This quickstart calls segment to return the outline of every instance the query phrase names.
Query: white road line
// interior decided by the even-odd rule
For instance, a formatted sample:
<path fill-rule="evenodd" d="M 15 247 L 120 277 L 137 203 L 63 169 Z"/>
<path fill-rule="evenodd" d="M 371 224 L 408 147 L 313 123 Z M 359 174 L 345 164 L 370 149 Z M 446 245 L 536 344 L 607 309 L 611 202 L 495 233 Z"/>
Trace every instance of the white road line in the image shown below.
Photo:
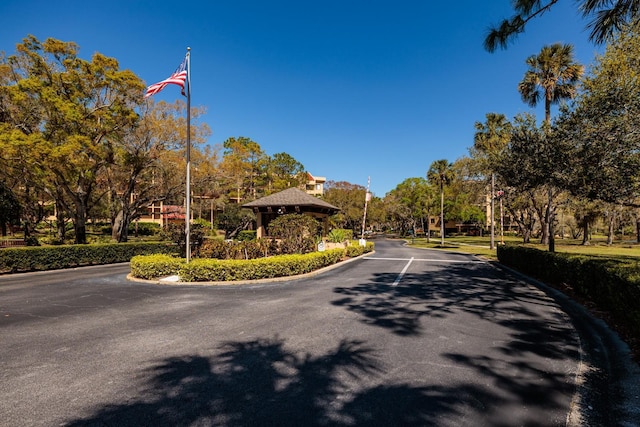
<path fill-rule="evenodd" d="M 412 257 L 410 260 L 412 261 L 425 262 L 430 262 L 453 263 L 486 263 L 486 261 L 478 260 L 458 260 L 436 259 L 416 259 Z M 372 257 L 364 257 L 363 260 L 376 260 L 399 261 L 407 261 L 407 258 L 394 258 Z"/>
<path fill-rule="evenodd" d="M 397 286 L 408 269 L 411 263 L 413 262 L 414 258 L 412 257 L 405 266 L 392 285 L 392 287 L 393 287 Z"/>

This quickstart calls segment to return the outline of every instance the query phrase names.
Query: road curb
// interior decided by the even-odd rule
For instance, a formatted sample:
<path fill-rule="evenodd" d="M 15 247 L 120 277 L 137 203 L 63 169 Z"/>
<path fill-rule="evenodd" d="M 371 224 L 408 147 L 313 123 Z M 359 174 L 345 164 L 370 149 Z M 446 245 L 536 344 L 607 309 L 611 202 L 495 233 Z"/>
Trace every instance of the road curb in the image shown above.
<path fill-rule="evenodd" d="M 493 260 L 490 264 L 499 269 L 505 270 L 540 289 L 556 301 L 564 312 L 569 316 L 579 335 L 580 353 L 580 365 L 576 374 L 576 390 L 567 419 L 567 426 L 597 425 L 640 426 L 640 366 L 633 361 L 629 346 L 601 319 L 595 317 L 583 306 L 559 290 Z"/>

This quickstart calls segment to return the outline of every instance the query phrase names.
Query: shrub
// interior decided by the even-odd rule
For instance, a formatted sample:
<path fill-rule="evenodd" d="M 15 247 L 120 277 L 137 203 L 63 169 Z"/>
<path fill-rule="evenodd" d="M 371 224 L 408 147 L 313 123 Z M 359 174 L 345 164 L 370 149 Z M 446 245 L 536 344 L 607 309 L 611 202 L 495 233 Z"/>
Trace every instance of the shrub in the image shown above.
<path fill-rule="evenodd" d="M 245 241 L 256 240 L 256 236 L 257 234 L 255 230 L 243 230 L 239 232 L 237 236 L 237 240 L 241 241 Z"/>
<path fill-rule="evenodd" d="M 329 251 L 304 254 L 290 254 L 252 260 L 221 260 L 197 259 L 182 266 L 179 273 L 181 280 L 190 282 L 197 281 L 232 281 L 282 277 L 307 273 L 338 262 L 344 257 L 344 249 L 335 249 Z"/>
<path fill-rule="evenodd" d="M 131 274 L 135 277 L 146 279 L 176 275 L 180 272 L 181 267 L 186 264 L 186 259 L 180 258 L 165 254 L 156 254 L 152 255 L 144 255 L 134 256 L 131 260 Z"/>
<path fill-rule="evenodd" d="M 365 246 L 360 245 L 359 241 L 352 241 L 350 245 L 346 247 L 345 251 L 347 257 L 351 257 L 351 258 L 359 256 L 369 252 L 373 251 L 374 247 L 373 242 L 366 242 Z"/>
<path fill-rule="evenodd" d="M 99 245 L 69 245 L 42 247 L 30 247 L 8 248 L 0 250 L 0 273 L 58 269 L 88 265 L 127 262 L 135 255 L 176 252 L 177 247 L 163 243 L 148 243 L 114 243 Z"/>
<path fill-rule="evenodd" d="M 136 235 L 136 227 L 137 229 L 137 236 L 153 236 L 158 235 L 162 232 L 162 227 L 156 223 L 135 221 L 130 223 L 128 229 L 128 235 L 132 236 Z"/>
<path fill-rule="evenodd" d="M 343 229 L 332 229 L 327 236 L 327 240 L 330 242 L 335 243 L 339 243 L 343 242 L 348 239 L 347 238 L 347 230 Z"/>
<path fill-rule="evenodd" d="M 640 270 L 637 259 L 622 259 L 555 253 L 511 245 L 499 246 L 497 252 L 499 261 L 504 264 L 551 285 L 570 284 L 574 292 L 579 296 L 588 299 L 596 304 L 598 308 L 606 310 L 612 314 L 618 322 L 631 330 L 636 336 L 640 336 L 640 312 L 637 308 L 637 302 L 640 298 Z"/>
<path fill-rule="evenodd" d="M 24 239 L 25 241 L 26 246 L 40 246 L 40 244 L 37 237 L 33 236 L 30 236 Z"/>
<path fill-rule="evenodd" d="M 170 223 L 162 232 L 164 239 L 173 242 L 180 248 L 180 252 L 182 256 L 186 256 L 186 232 L 184 224 L 176 223 Z M 194 256 L 197 255 L 199 250 L 205 239 L 204 237 L 205 233 L 202 224 L 194 223 L 190 225 L 190 241 L 191 251 Z"/>
<path fill-rule="evenodd" d="M 316 237 L 318 234 L 318 221 L 309 215 L 297 214 L 293 213 L 280 216 L 269 223 L 269 234 L 274 237 L 280 240 L 280 247 L 281 253 L 289 254 L 300 253 L 307 253 L 315 250 Z"/>
<path fill-rule="evenodd" d="M 268 239 L 264 239 L 247 241 L 226 241 L 215 239 L 206 239 L 199 251 L 199 257 L 203 258 L 226 259 L 252 259 L 269 256 L 277 253 L 277 243 Z"/>
<path fill-rule="evenodd" d="M 133 276 L 147 279 L 176 274 L 180 276 L 181 280 L 190 282 L 203 281 L 235 281 L 282 277 L 308 273 L 341 261 L 345 256 L 354 257 L 373 250 L 374 244 L 369 242 L 364 246 L 360 246 L 358 241 L 344 249 L 333 249 L 322 252 L 315 252 L 304 254 L 289 254 L 253 259 L 194 259 L 188 264 L 182 259 L 165 256 L 158 256 L 136 257 L 131 261 Z M 215 251 L 220 254 L 237 253 L 238 249 L 250 244 L 257 248 L 256 243 L 271 244 L 268 239 L 261 239 L 256 242 L 232 242 L 216 240 L 207 241 L 203 246 L 202 253 L 209 251 L 212 255 Z M 153 267 L 154 263 L 158 264 L 157 268 Z"/>

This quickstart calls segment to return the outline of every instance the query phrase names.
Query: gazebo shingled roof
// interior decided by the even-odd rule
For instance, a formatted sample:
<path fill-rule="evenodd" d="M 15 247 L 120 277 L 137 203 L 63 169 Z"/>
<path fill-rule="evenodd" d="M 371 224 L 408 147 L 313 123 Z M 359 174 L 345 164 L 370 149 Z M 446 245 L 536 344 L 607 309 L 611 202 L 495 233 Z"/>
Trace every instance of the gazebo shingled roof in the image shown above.
<path fill-rule="evenodd" d="M 328 213 L 330 215 L 337 213 L 340 209 L 334 205 L 310 195 L 303 191 L 297 188 L 290 188 L 280 192 L 264 197 L 242 205 L 245 208 L 253 208 L 282 207 L 295 206 L 306 207 L 318 212 Z"/>
<path fill-rule="evenodd" d="M 323 226 L 323 235 L 326 235 L 328 227 L 328 216 L 332 215 L 341 210 L 339 208 L 327 202 L 317 198 L 297 188 L 291 188 L 253 201 L 242 205 L 243 208 L 252 208 L 256 214 L 257 237 L 260 238 L 266 235 L 269 222 L 280 214 L 295 212 L 301 214 L 306 214 L 311 215 L 322 222 Z"/>

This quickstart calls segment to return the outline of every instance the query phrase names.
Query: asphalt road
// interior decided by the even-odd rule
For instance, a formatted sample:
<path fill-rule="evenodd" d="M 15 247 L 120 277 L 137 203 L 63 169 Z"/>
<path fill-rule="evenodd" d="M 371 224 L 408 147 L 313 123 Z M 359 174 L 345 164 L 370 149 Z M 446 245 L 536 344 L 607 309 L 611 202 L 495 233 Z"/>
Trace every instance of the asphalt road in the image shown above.
<path fill-rule="evenodd" d="M 584 337 L 585 329 L 562 306 L 535 286 L 510 273 L 469 255 L 405 248 L 400 242 L 377 240 L 376 253 L 313 277 L 265 284 L 225 286 L 188 286 L 158 285 L 127 281 L 128 264 L 0 277 L 0 426 L 163 426 L 256 425 L 301 426 L 326 425 L 345 426 L 378 425 L 495 426 L 606 425 L 615 421 L 607 391 L 591 388 L 606 385 L 608 373 L 593 364 L 601 348 Z"/>

